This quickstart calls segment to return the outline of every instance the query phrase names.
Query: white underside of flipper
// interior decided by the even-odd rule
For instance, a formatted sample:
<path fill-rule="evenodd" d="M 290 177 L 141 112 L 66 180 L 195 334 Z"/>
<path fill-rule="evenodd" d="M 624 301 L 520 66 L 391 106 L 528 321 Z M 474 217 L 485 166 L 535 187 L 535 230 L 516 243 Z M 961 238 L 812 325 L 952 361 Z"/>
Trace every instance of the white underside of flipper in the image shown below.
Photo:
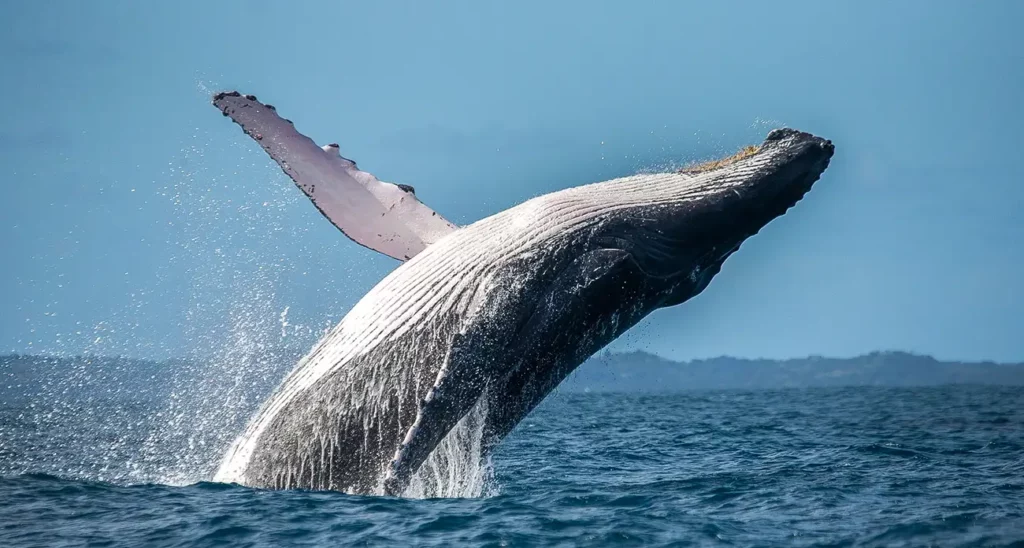
<path fill-rule="evenodd" d="M 280 117 L 273 106 L 260 103 L 255 96 L 225 91 L 214 96 L 213 104 L 234 121 L 265 150 L 313 203 L 319 211 L 347 236 L 358 243 L 399 260 L 408 260 L 436 241 L 458 228 L 418 200 L 412 187 L 379 181 L 373 174 L 358 169 L 355 162 L 341 156 L 336 143 L 319 148 L 313 140 L 297 131 L 291 121 Z"/>

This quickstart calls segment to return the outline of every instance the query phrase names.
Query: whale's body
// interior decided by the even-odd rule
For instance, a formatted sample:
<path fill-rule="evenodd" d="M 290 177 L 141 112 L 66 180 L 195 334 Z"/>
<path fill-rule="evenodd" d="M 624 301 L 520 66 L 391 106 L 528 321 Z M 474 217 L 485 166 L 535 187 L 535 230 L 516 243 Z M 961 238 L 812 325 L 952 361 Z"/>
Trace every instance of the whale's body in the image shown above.
<path fill-rule="evenodd" d="M 216 479 L 258 487 L 328 489 L 363 494 L 400 494 L 434 449 L 472 409 L 482 410 L 481 440 L 485 452 L 507 433 L 578 365 L 657 308 L 679 304 L 702 291 L 741 242 L 798 201 L 826 167 L 832 154 L 832 143 L 794 130 L 775 130 L 761 146 L 720 164 L 682 172 L 639 175 L 553 192 L 436 237 L 399 266 L 363 297 L 289 374 L 224 457 Z"/>

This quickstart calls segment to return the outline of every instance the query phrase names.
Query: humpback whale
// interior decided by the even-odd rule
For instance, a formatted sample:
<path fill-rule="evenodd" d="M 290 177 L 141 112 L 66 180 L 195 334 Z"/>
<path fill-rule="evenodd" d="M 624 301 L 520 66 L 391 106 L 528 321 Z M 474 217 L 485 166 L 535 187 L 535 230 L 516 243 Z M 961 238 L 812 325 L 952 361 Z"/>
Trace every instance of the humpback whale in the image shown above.
<path fill-rule="evenodd" d="M 320 147 L 256 97 L 233 92 L 216 93 L 212 103 L 264 149 L 328 220 L 355 242 L 402 261 L 346 314 L 289 373 L 225 454 L 214 480 L 264 488 L 298 488 L 400 496 L 429 456 L 471 411 L 480 414 L 479 443 L 487 453 L 579 365 L 654 310 L 681 304 L 704 290 L 741 243 L 796 204 L 807 193 L 828 165 L 834 149 L 831 141 L 789 128 L 772 130 L 760 145 L 748 147 L 731 157 L 670 172 L 633 175 L 545 194 L 460 228 L 421 202 L 413 187 L 381 181 L 341 154 L 337 143 Z"/>

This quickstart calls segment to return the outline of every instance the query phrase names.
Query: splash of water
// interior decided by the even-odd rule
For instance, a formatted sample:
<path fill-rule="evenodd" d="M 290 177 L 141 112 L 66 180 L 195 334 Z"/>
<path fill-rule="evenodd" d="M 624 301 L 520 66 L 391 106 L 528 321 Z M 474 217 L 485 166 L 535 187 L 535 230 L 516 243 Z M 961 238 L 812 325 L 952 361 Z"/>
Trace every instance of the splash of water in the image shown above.
<path fill-rule="evenodd" d="M 418 471 L 412 477 L 410 483 L 401 496 L 411 498 L 459 498 L 497 495 L 498 487 L 494 480 L 492 463 L 489 454 L 485 454 L 483 440 L 484 422 L 487 412 L 487 398 L 481 398 L 468 414 L 462 418 L 430 454 Z"/>
<path fill-rule="evenodd" d="M 279 291 L 285 280 L 288 259 L 280 244 L 305 227 L 286 225 L 281 212 L 298 200 L 289 187 L 270 180 L 246 192 L 236 181 L 238 173 L 220 173 L 205 161 L 206 151 L 198 143 L 183 150 L 164 194 L 171 199 L 185 235 L 177 243 L 189 277 L 188 303 L 182 324 L 188 360 L 174 372 L 172 387 L 163 408 L 156 413 L 130 479 L 171 484 L 186 484 L 210 479 L 225 449 L 299 355 L 288 335 L 300 346 L 317 334 L 287 321 L 288 306 L 280 302 Z M 210 190 L 221 185 L 231 190 L 229 199 Z"/>
<path fill-rule="evenodd" d="M 231 440 L 233 434 L 241 429 L 252 410 L 262 401 L 281 369 L 281 364 L 275 360 L 274 348 L 264 337 L 274 329 L 272 299 L 261 294 L 259 289 L 251 288 L 241 294 L 249 297 L 234 304 L 230 313 L 231 327 L 224 342 L 213 354 L 179 371 L 164 410 L 159 413 L 165 420 L 154 424 L 141 452 L 158 465 L 145 471 L 149 481 L 170 484 L 188 484 L 211 478 L 219 455 Z M 174 455 L 171 459 L 161 458 L 162 455 Z"/>

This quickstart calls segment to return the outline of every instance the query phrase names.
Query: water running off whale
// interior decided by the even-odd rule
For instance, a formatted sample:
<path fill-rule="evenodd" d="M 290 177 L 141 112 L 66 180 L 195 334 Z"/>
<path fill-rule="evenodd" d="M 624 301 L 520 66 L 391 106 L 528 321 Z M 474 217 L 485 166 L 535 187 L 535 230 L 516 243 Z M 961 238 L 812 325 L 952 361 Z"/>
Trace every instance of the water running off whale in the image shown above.
<path fill-rule="evenodd" d="M 214 95 L 213 103 L 257 141 L 333 224 L 359 244 L 405 261 L 378 284 L 297 364 L 226 453 L 215 479 L 258 487 L 328 489 L 361 494 L 440 496 L 463 494 L 457 487 L 498 442 L 577 366 L 657 308 L 678 305 L 704 290 L 726 260 L 748 238 L 800 200 L 827 167 L 834 150 L 832 142 L 791 129 L 774 129 L 762 144 L 725 159 L 676 172 L 639 175 L 553 192 L 459 229 L 420 201 L 411 187 L 382 182 L 339 154 L 338 145 L 319 146 L 253 96 L 231 92 Z"/>

